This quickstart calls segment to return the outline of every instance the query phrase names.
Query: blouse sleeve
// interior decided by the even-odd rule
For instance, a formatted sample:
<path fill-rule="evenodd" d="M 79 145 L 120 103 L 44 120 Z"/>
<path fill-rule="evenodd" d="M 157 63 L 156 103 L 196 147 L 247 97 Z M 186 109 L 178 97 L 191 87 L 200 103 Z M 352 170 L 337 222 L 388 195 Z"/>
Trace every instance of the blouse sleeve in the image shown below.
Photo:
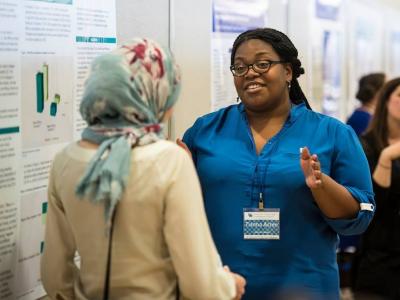
<path fill-rule="evenodd" d="M 195 146 L 195 140 L 197 132 L 200 127 L 201 122 L 201 118 L 200 118 L 195 121 L 195 123 L 190 128 L 186 130 L 182 139 L 183 141 L 188 147 L 191 152 L 193 161 L 196 166 L 197 160 L 197 154 Z"/>
<path fill-rule="evenodd" d="M 340 184 L 344 186 L 360 204 L 360 209 L 356 217 L 352 219 L 326 219 L 330 226 L 338 233 L 344 235 L 353 235 L 360 234 L 366 230 L 373 217 L 375 210 L 375 204 L 369 167 L 366 157 L 359 141 L 353 130 L 347 126 L 338 126 L 335 138 L 335 148 L 331 172 L 330 176 Z"/>
<path fill-rule="evenodd" d="M 164 232 L 174 267 L 178 276 L 179 287 L 184 297 L 192 299 L 213 299 L 217 300 L 226 299 L 232 299 L 236 293 L 234 279 L 230 274 L 224 271 L 221 261 L 211 236 L 204 209 L 200 186 L 193 164 L 188 155 L 179 149 L 178 161 L 175 166 L 166 198 L 165 211 L 165 221 Z"/>
<path fill-rule="evenodd" d="M 43 256 L 41 260 L 41 278 L 44 288 L 51 299 L 75 299 L 74 286 L 74 279 L 77 269 L 74 262 L 74 258 L 76 247 L 72 232 L 66 217 L 63 205 L 58 196 L 55 185 L 56 158 L 53 163 L 50 173 L 50 177 L 48 189 L 48 210 L 46 220 L 46 224 Z"/>

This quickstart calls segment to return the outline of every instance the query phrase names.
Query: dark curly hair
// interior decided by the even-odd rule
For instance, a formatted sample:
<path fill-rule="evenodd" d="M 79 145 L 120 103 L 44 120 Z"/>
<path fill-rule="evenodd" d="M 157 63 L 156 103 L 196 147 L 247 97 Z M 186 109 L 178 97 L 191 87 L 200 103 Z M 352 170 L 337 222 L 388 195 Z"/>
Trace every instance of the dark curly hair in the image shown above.
<path fill-rule="evenodd" d="M 359 83 L 359 87 L 357 92 L 356 97 L 361 103 L 365 104 L 371 101 L 376 94 L 381 89 L 385 82 L 385 74 L 383 73 L 371 73 L 360 78 Z"/>
<path fill-rule="evenodd" d="M 289 38 L 283 33 L 277 30 L 270 28 L 259 28 L 246 31 L 240 34 L 236 39 L 233 44 L 231 55 L 231 65 L 233 65 L 236 52 L 238 48 L 242 43 L 251 39 L 258 39 L 270 44 L 277 53 L 281 59 L 289 63 L 292 68 L 293 76 L 289 93 L 289 98 L 294 104 L 298 104 L 304 102 L 309 110 L 311 108 L 299 84 L 297 79 L 300 75 L 304 74 L 304 70 L 298 57 L 298 51 Z"/>

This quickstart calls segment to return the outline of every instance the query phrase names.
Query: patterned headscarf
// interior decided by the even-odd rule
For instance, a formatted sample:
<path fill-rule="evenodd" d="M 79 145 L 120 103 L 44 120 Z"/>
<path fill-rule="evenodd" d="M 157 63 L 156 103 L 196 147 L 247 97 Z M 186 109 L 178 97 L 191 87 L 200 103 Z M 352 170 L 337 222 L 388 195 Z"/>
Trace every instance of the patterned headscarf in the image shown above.
<path fill-rule="evenodd" d="M 106 221 L 110 221 L 116 204 L 121 198 L 127 182 L 130 170 L 131 149 L 136 146 L 148 144 L 163 138 L 162 121 L 166 111 L 173 106 L 177 99 L 180 88 L 180 72 L 170 52 L 149 39 L 135 39 L 130 42 L 120 46 L 110 53 L 100 56 L 92 63 L 90 75 L 86 82 L 85 90 L 80 108 L 81 116 L 89 124 L 82 134 L 82 138 L 100 145 L 95 155 L 89 164 L 84 175 L 78 184 L 76 192 L 79 197 L 87 196 L 94 203 L 104 203 Z"/>

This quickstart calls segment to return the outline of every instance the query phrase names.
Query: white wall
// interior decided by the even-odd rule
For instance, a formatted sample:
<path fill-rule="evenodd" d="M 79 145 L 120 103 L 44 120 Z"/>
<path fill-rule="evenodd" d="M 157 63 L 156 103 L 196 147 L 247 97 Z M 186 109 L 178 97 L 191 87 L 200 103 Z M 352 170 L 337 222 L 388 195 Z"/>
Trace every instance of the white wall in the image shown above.
<path fill-rule="evenodd" d="M 297 49 L 299 54 L 299 58 L 306 73 L 299 78 L 299 83 L 306 97 L 311 94 L 311 74 L 312 66 L 310 46 L 311 46 L 309 39 L 311 28 L 311 16 L 313 0 L 288 0 L 288 29 L 287 34 Z M 313 99 L 308 99 L 312 107 L 314 107 Z"/>
<path fill-rule="evenodd" d="M 288 0 L 270 0 L 269 2 L 268 13 L 268 26 L 276 29 L 286 33 L 288 32 Z"/>
<path fill-rule="evenodd" d="M 171 48 L 182 70 L 182 90 L 180 98 L 175 108 L 175 112 L 172 123 L 172 137 L 181 137 L 185 130 L 190 127 L 197 117 L 206 113 L 210 112 L 211 104 L 211 41 L 212 21 L 211 0 L 194 1 L 182 0 L 171 0 Z"/>

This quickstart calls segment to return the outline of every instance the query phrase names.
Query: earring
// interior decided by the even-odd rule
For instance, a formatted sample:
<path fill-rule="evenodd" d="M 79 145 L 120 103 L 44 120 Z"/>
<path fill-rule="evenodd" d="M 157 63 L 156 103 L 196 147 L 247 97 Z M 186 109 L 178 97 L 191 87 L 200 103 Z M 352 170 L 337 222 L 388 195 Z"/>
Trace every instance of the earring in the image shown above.
<path fill-rule="evenodd" d="M 288 81 L 287 84 L 289 92 L 291 88 L 291 81 Z"/>
<path fill-rule="evenodd" d="M 238 95 L 236 100 L 237 100 L 238 103 L 240 100 L 239 96 Z"/>

